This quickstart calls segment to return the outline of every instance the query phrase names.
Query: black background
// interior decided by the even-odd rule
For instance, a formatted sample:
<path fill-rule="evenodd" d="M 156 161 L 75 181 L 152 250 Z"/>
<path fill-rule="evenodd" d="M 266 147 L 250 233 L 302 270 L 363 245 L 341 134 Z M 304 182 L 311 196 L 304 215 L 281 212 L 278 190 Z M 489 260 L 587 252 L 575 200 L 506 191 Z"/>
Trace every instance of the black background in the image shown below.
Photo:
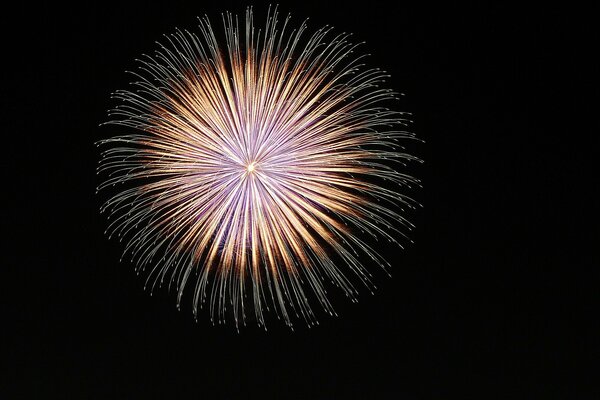
<path fill-rule="evenodd" d="M 5 173 L 3 263 L 4 322 L 2 398 L 365 398 L 595 398 L 599 397 L 598 286 L 597 224 L 591 220 L 599 190 L 590 151 L 599 126 L 582 122 L 597 110 L 579 92 L 598 97 L 598 89 L 585 76 L 599 68 L 592 55 L 598 48 L 589 11 L 512 7 L 469 7 L 366 3 L 358 5 L 321 1 L 279 5 L 282 13 L 291 12 L 297 24 L 308 16 L 311 31 L 330 23 L 339 31 L 351 31 L 372 55 L 369 62 L 392 73 L 389 86 L 406 94 L 400 108 L 413 113 L 415 133 L 427 143 L 411 145 L 410 150 L 426 162 L 410 168 L 423 182 L 424 188 L 410 193 L 425 206 L 409 216 L 417 227 L 405 252 L 385 245 L 381 250 L 394 265 L 392 280 L 379 275 L 376 295 L 363 294 L 358 305 L 336 300 L 339 318 L 320 317 L 321 326 L 309 330 L 299 323 L 294 333 L 271 319 L 268 332 L 251 326 L 237 334 L 233 326 L 212 326 L 205 312 L 194 323 L 190 307 L 176 311 L 174 295 L 161 290 L 151 298 L 130 263 L 118 263 L 121 246 L 102 235 L 107 223 L 98 213 L 100 199 L 95 196 L 97 151 L 93 143 L 116 132 L 98 127 L 111 103 L 110 93 L 127 85 L 134 58 L 155 48 L 153 42 L 176 27 L 194 29 L 197 16 L 207 13 L 217 27 L 221 11 L 243 12 L 246 5 L 224 1 L 158 5 L 104 2 L 83 7 L 21 5 L 20 12 L 8 16 L 3 53 L 10 56 L 3 94 L 3 169 Z M 262 21 L 267 7 L 255 3 L 255 12 Z"/>

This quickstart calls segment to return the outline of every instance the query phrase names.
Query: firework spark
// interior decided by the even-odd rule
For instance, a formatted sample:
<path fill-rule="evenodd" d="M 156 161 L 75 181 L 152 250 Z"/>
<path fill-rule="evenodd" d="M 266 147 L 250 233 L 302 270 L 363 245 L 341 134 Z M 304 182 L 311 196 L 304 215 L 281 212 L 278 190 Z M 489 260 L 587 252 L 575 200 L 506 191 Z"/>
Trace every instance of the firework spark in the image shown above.
<path fill-rule="evenodd" d="M 303 318 L 310 326 L 317 321 L 310 303 L 317 302 L 330 314 L 335 314 L 325 291 L 330 281 L 354 301 L 357 295 L 356 282 L 372 288 L 371 275 L 359 260 L 362 256 L 386 267 L 387 263 L 366 242 L 367 235 L 396 241 L 396 237 L 411 226 L 400 213 L 404 206 L 413 208 L 414 202 L 399 191 L 419 181 L 398 171 L 400 165 L 415 158 L 401 151 L 398 142 L 414 136 L 405 130 L 405 113 L 389 110 L 381 105 L 398 97 L 393 91 L 378 87 L 387 76 L 382 70 L 364 68 L 362 56 L 352 56 L 357 46 L 348 41 L 350 34 L 333 35 L 331 27 L 324 27 L 305 39 L 306 23 L 291 31 L 288 17 L 279 24 L 277 11 L 269 12 L 265 29 L 256 31 L 251 9 L 246 12 L 244 31 L 240 31 L 237 17 L 227 13 L 223 17 L 226 47 L 222 47 L 207 17 L 199 20 L 199 34 L 176 30 L 153 55 L 141 58 L 132 90 L 119 90 L 113 95 L 121 104 L 111 111 L 111 124 L 136 130 L 132 133 L 98 142 L 104 148 L 98 170 L 105 178 L 99 191 L 117 185 L 123 188 L 107 200 L 101 210 L 109 213 L 108 233 L 126 240 L 124 255 L 130 256 L 140 270 L 149 270 L 147 284 L 152 288 L 163 283 L 176 289 L 178 306 L 189 280 L 196 280 L 193 292 L 194 315 L 205 304 L 209 305 L 212 321 L 223 322 L 232 315 L 236 325 L 244 324 L 250 309 L 259 325 L 265 326 L 265 311 L 270 307 L 291 327 L 294 316 Z"/>

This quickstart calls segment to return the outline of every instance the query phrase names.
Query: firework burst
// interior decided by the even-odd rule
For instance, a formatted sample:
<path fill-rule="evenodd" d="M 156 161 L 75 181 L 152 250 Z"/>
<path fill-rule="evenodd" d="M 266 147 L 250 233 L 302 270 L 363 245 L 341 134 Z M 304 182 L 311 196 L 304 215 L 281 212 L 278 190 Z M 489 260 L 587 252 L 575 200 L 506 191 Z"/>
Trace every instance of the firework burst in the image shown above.
<path fill-rule="evenodd" d="M 354 301 L 357 295 L 356 283 L 372 288 L 371 276 L 359 259 L 371 259 L 385 268 L 388 264 L 366 243 L 369 236 L 393 240 L 412 226 L 401 214 L 403 207 L 413 207 L 414 201 L 400 192 L 418 180 L 397 171 L 406 161 L 417 159 L 403 152 L 397 142 L 414 136 L 405 130 L 405 114 L 381 106 L 398 95 L 379 86 L 387 76 L 382 70 L 365 68 L 347 34 L 334 35 L 328 26 L 305 38 L 306 22 L 293 31 L 289 26 L 289 16 L 279 24 L 277 11 L 269 13 L 264 30 L 255 29 L 252 11 L 248 9 L 242 31 L 236 17 L 227 13 L 223 17 L 225 35 L 223 48 L 207 18 L 199 19 L 199 34 L 179 30 L 168 36 L 153 55 L 140 58 L 132 89 L 117 91 L 113 96 L 121 103 L 110 112 L 110 124 L 133 129 L 133 133 L 98 142 L 103 148 L 98 172 L 105 177 L 98 190 L 118 186 L 122 189 L 110 197 L 101 208 L 109 215 L 108 235 L 120 237 L 126 243 L 124 255 L 130 256 L 140 272 L 146 269 L 150 288 L 164 284 L 176 289 L 178 306 L 189 281 L 194 281 L 193 296 L 194 314 L 207 303 L 213 321 L 222 322 L 232 316 L 237 326 L 246 322 L 248 312 L 253 312 L 259 325 L 265 326 L 265 311 L 271 309 L 291 327 L 294 317 L 301 317 L 310 325 L 317 322 L 311 303 L 320 304 L 328 313 L 335 314 L 325 291 L 330 281 Z"/>

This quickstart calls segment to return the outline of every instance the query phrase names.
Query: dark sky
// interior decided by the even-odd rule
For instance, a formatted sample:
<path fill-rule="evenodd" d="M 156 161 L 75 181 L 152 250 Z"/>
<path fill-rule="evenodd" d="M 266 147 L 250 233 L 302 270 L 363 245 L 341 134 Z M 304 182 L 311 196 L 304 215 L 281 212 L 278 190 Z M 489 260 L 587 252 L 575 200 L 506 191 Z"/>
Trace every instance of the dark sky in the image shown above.
<path fill-rule="evenodd" d="M 3 169 L 7 176 L 3 261 L 5 333 L 0 398 L 120 399 L 145 398 L 425 399 L 468 398 L 593 398 L 599 396 L 598 273 L 597 224 L 591 222 L 591 208 L 597 204 L 598 187 L 590 151 L 599 126 L 582 123 L 596 109 L 574 90 L 598 97 L 598 89 L 584 78 L 586 72 L 599 70 L 589 53 L 597 49 L 597 36 L 582 10 L 554 10 L 499 7 L 464 7 L 363 2 L 360 6 L 326 1 L 280 4 L 281 13 L 291 12 L 296 23 L 308 16 L 311 31 L 329 23 L 339 31 L 351 31 L 372 55 L 369 62 L 392 73 L 389 86 L 406 94 L 401 107 L 413 113 L 413 130 L 426 144 L 411 144 L 410 151 L 426 161 L 422 166 L 411 166 L 411 173 L 422 179 L 424 187 L 410 194 L 425 206 L 409 216 L 418 228 L 410 235 L 415 242 L 402 251 L 382 243 L 381 251 L 393 264 L 392 278 L 376 275 L 379 288 L 373 297 L 364 291 L 357 305 L 335 298 L 339 317 L 320 316 L 321 326 L 309 330 L 298 323 L 294 333 L 271 318 L 268 332 L 252 326 L 237 334 L 233 326 L 212 326 L 205 312 L 195 323 L 189 305 L 177 312 L 174 295 L 163 290 L 150 297 L 130 262 L 118 263 L 121 245 L 104 237 L 105 219 L 97 213 L 101 201 L 95 195 L 98 152 L 93 143 L 116 132 L 98 127 L 110 105 L 110 92 L 126 87 L 136 57 L 155 48 L 153 42 L 176 27 L 194 29 L 196 16 L 206 13 L 217 24 L 221 11 L 244 12 L 245 4 L 222 1 L 156 5 L 104 2 L 82 8 L 54 5 L 22 7 L 6 31 L 4 53 L 13 55 L 3 95 L 4 125 Z M 254 3 L 261 19 L 267 7 Z M 583 40 L 591 38 L 596 47 L 588 47 Z"/>

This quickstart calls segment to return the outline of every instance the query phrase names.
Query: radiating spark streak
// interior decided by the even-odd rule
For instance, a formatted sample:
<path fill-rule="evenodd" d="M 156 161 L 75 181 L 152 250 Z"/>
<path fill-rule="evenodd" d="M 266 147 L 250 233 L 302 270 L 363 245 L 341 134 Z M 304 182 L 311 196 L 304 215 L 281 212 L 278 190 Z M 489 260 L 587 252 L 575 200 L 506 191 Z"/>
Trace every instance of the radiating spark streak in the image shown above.
<path fill-rule="evenodd" d="M 407 125 L 406 114 L 385 108 L 383 104 L 397 98 L 395 92 L 379 87 L 389 75 L 378 69 L 366 69 L 362 56 L 353 56 L 358 46 L 349 42 L 350 34 L 332 35 L 330 26 L 320 29 L 305 40 L 306 23 L 291 31 L 289 15 L 280 25 L 277 10 L 268 12 L 266 30 L 255 30 L 253 12 L 248 9 L 243 30 L 234 15 L 224 14 L 225 46 L 221 45 L 207 17 L 199 20 L 200 35 L 180 30 L 165 36 L 165 43 L 151 56 L 140 58 L 132 90 L 119 90 L 112 96 L 121 103 L 111 111 L 109 123 L 137 131 L 99 142 L 104 148 L 98 170 L 105 178 L 98 191 L 117 185 L 125 187 L 107 200 L 100 211 L 109 213 L 108 233 L 126 241 L 125 252 L 141 270 L 149 269 L 147 285 L 176 287 L 178 306 L 190 278 L 197 279 L 193 293 L 194 315 L 208 302 L 212 320 L 221 323 L 232 315 L 236 325 L 245 324 L 250 308 L 259 325 L 265 326 L 265 310 L 271 308 L 291 327 L 294 316 L 303 318 L 309 325 L 317 323 L 311 304 L 315 299 L 329 314 L 335 314 L 326 292 L 329 280 L 354 301 L 358 292 L 350 276 L 372 289 L 371 275 L 360 260 L 366 257 L 386 268 L 389 264 L 366 242 L 366 235 L 396 242 L 396 237 L 412 227 L 402 214 L 402 207 L 412 208 L 417 204 L 401 191 L 420 181 L 397 170 L 407 162 L 420 160 L 398 150 L 400 140 L 413 138 L 412 133 L 397 128 Z"/>

